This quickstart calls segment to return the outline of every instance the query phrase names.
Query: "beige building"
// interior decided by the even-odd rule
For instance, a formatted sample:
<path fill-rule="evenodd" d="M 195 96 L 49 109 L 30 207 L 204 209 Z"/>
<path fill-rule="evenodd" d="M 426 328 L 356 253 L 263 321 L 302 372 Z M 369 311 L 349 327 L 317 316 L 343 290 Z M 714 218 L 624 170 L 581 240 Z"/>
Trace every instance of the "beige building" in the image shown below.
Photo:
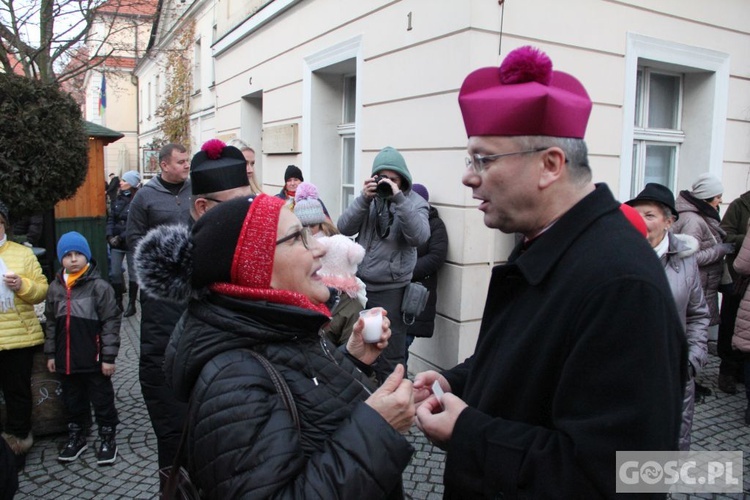
<path fill-rule="evenodd" d="M 166 136 L 162 128 L 163 119 L 160 114 L 172 95 L 182 94 L 176 101 L 189 117 L 189 143 L 183 145 L 193 152 L 206 140 L 215 136 L 214 122 L 215 106 L 213 63 L 211 55 L 211 44 L 214 37 L 214 0 L 198 0 L 191 2 L 163 0 L 159 3 L 159 18 L 151 34 L 146 56 L 139 61 L 135 69 L 138 83 L 138 124 L 142 171 L 146 180 L 159 172 L 154 160 L 160 145 Z"/>
<path fill-rule="evenodd" d="M 306 179 L 316 184 L 334 220 L 359 191 L 377 151 L 388 144 L 402 151 L 416 182 L 426 184 L 451 237 L 448 260 L 441 273 L 436 330 L 433 339 L 417 339 L 411 349 L 410 368 L 449 367 L 473 353 L 491 268 L 508 257 L 514 238 L 485 228 L 468 189 L 462 186 L 466 138 L 456 97 L 464 77 L 474 68 L 497 65 L 510 50 L 531 43 L 547 52 L 557 68 L 579 77 L 595 102 L 586 137 L 595 180 L 608 183 L 615 194 L 625 201 L 650 181 L 665 183 L 677 191 L 688 188 L 697 175 L 708 170 L 723 178 L 727 203 L 750 188 L 750 54 L 750 4 L 744 0 L 726 0 L 719 6 L 697 0 L 577 0 L 565 2 L 554 0 L 356 0 L 219 0 L 190 4 L 199 25 L 210 18 L 211 30 L 199 28 L 193 41 L 202 88 L 191 99 L 193 148 L 214 135 L 223 138 L 240 137 L 256 148 L 264 189 L 270 193 L 279 191 L 287 164 L 299 165 Z M 141 113 L 141 142 L 147 141 L 155 126 Z M 204 58 L 210 46 L 213 66 Z"/>
<path fill-rule="evenodd" d="M 87 48 L 89 57 L 98 65 L 86 73 L 84 82 L 85 92 L 84 115 L 87 120 L 124 134 L 123 138 L 114 145 L 105 149 L 105 174 L 112 173 L 119 175 L 125 171 L 138 168 L 137 86 L 133 73 L 137 60 L 144 55 L 151 31 L 157 0 L 140 0 L 129 2 L 118 0 L 108 0 L 97 9 L 97 16 L 87 35 Z M 100 107 L 100 100 L 104 96 L 106 107 Z"/>

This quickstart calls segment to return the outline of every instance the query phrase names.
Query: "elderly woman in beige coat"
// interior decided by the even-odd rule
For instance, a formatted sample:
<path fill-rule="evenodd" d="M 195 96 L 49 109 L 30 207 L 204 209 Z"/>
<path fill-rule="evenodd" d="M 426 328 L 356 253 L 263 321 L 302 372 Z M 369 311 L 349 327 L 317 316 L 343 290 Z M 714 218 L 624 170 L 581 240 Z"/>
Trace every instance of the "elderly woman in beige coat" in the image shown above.
<path fill-rule="evenodd" d="M 16 463 L 19 468 L 23 466 L 26 454 L 33 444 L 31 429 L 32 397 L 31 390 L 31 377 L 34 348 L 44 342 L 44 335 L 34 310 L 34 304 L 44 301 L 48 287 L 48 283 L 35 256 L 29 248 L 11 241 L 9 237 L 10 225 L 7 207 L 0 200 L 0 385 L 6 401 L 6 422 L 0 424 L 2 435 L 16 455 Z"/>
<path fill-rule="evenodd" d="M 746 425 L 750 425 L 750 287 L 747 287 L 741 300 L 739 307 L 735 324 L 734 334 L 732 338 L 732 347 L 744 354 L 744 362 L 745 388 L 748 404 L 746 408 L 744 417 Z M 734 261 L 734 268 L 742 280 L 750 280 L 750 239 L 746 236 L 743 241 L 742 246 Z"/>
<path fill-rule="evenodd" d="M 688 344 L 689 375 L 684 394 L 682 423 L 680 431 L 679 448 L 683 451 L 689 451 L 695 400 L 695 378 L 703 368 L 707 360 L 707 331 L 709 323 L 709 310 L 704 298 L 699 271 L 695 256 L 699 246 L 698 241 L 690 235 L 673 234 L 670 229 L 677 216 L 672 192 L 664 186 L 650 182 L 638 196 L 626 203 L 636 209 L 644 219 L 648 230 L 647 239 L 663 264 L 687 338 Z"/>

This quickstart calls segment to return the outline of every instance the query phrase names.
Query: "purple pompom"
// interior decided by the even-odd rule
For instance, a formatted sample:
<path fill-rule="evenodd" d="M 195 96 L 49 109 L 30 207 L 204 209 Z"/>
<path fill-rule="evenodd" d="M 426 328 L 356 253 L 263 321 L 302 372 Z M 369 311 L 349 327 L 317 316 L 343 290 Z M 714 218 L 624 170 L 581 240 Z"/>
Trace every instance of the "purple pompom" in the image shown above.
<path fill-rule="evenodd" d="M 499 69 L 501 83 L 505 85 L 532 82 L 537 82 L 548 86 L 551 81 L 552 77 L 552 63 L 549 57 L 545 53 L 540 50 L 530 46 L 524 46 L 510 52 L 501 65 Z"/>
<path fill-rule="evenodd" d="M 301 182 L 297 187 L 295 194 L 295 201 L 298 201 L 306 199 L 313 199 L 318 200 L 319 198 L 318 191 L 315 185 L 311 183 L 305 182 Z"/>

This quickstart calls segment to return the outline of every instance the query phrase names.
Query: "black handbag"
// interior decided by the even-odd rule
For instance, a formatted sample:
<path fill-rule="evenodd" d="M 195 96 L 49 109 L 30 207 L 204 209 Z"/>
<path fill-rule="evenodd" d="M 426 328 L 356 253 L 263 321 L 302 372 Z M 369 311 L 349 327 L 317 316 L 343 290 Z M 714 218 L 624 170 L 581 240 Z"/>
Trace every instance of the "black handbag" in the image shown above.
<path fill-rule="evenodd" d="M 401 306 L 402 317 L 405 325 L 412 325 L 416 319 L 425 309 L 429 295 L 429 290 L 424 286 L 417 282 L 412 282 L 406 287 Z"/>
<path fill-rule="evenodd" d="M 190 419 L 188 419 L 184 426 L 174 465 L 160 468 L 158 472 L 160 481 L 165 485 L 160 494 L 161 500 L 198 500 L 202 497 L 200 490 L 194 485 L 186 468 L 182 465 L 184 460 L 183 452 L 188 432 Z M 272 364 L 262 355 L 254 351 L 247 349 L 245 350 L 258 360 L 268 373 L 277 391 L 281 396 L 284 403 L 290 413 L 297 430 L 300 431 L 300 420 L 293 396 L 285 380 Z M 189 406 L 188 415 L 192 417 L 192 396 Z"/>

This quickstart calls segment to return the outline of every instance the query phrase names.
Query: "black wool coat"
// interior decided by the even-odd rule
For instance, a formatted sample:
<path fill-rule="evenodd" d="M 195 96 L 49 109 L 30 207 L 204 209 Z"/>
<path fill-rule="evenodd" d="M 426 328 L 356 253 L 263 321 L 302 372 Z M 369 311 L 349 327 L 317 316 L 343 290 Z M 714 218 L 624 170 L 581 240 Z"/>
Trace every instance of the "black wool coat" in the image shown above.
<path fill-rule="evenodd" d="M 242 300 L 211 294 L 205 299 L 192 301 L 184 320 L 175 332 L 166 353 L 165 373 L 179 399 L 191 398 L 189 444 L 189 467 L 193 478 L 207 498 L 362 499 L 403 498 L 401 475 L 413 452 L 412 445 L 364 401 L 370 392 L 369 382 L 349 358 L 326 341 L 319 328 L 328 321 L 328 316 L 296 307 Z M 247 352 L 250 348 L 261 354 L 275 366 L 290 387 L 301 421 L 301 432 L 294 426 L 291 416 L 263 366 Z"/>
<path fill-rule="evenodd" d="M 445 498 L 522 498 L 594 498 L 615 496 L 615 453 L 619 450 L 676 450 L 680 425 L 683 390 L 687 372 L 686 341 L 664 271 L 654 251 L 626 219 L 606 185 L 601 185 L 572 208 L 524 252 L 517 246 L 507 264 L 494 267 L 475 353 L 460 365 L 444 373 L 454 393 L 470 405 L 459 416 L 448 446 L 445 480 Z"/>
<path fill-rule="evenodd" d="M 444 222 L 440 219 L 437 209 L 430 206 L 429 217 L 430 239 L 417 247 L 417 261 L 413 273 L 412 282 L 419 282 L 429 290 L 429 296 L 425 309 L 416 319 L 413 325 L 408 326 L 407 335 L 418 337 L 433 337 L 436 309 L 438 278 L 438 271 L 442 266 L 446 259 L 448 248 L 448 235 Z"/>

